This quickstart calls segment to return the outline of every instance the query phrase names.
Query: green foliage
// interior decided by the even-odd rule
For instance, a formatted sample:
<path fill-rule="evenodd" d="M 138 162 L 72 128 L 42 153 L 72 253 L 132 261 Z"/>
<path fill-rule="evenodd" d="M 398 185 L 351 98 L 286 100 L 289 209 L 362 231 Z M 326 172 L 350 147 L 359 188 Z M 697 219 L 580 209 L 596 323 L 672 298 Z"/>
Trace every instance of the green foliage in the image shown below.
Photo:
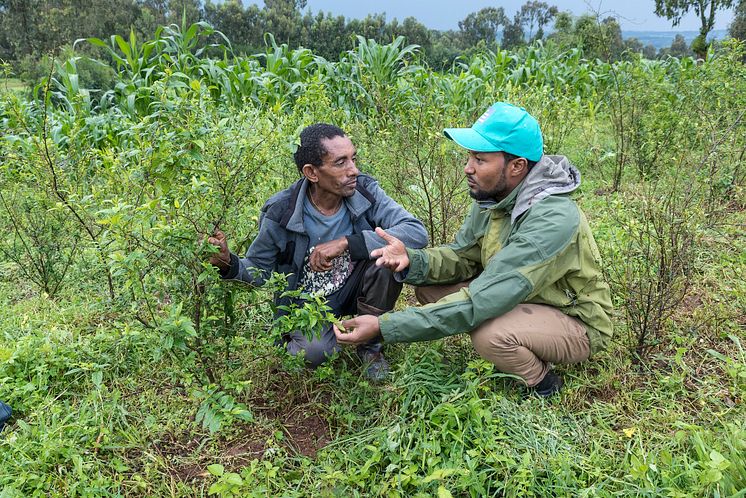
<path fill-rule="evenodd" d="M 239 49 L 208 25 L 187 22 L 158 29 L 151 40 L 140 31 L 110 32 L 77 44 L 75 50 L 95 50 L 114 82 L 84 77 L 84 66 L 105 67 L 80 53 L 48 63 L 35 95 L 3 94 L 0 103 L 0 228 L 0 303 L 0 399 L 11 404 L 16 415 L 0 437 L 0 494 L 10 496 L 201 495 L 234 496 L 402 496 L 735 495 L 744 487 L 744 436 L 743 269 L 744 116 L 746 85 L 741 44 L 723 44 L 698 65 L 688 58 L 651 61 L 634 56 L 612 63 L 591 59 L 597 52 L 564 45 L 561 38 L 513 50 L 480 50 L 465 54 L 441 73 L 428 69 L 420 49 L 398 38 L 384 45 L 385 19 L 370 17 L 364 37 L 345 46 L 337 63 L 279 38 Z M 333 122 L 347 131 L 358 148 L 362 170 L 373 174 L 390 194 L 427 224 L 433 243 L 450 241 L 470 201 L 463 187 L 462 152 L 442 136 L 443 127 L 467 126 L 497 99 L 520 103 L 541 120 L 547 153 L 567 154 L 583 173 L 583 189 L 575 194 L 593 227 L 613 284 L 618 342 L 586 365 L 561 367 L 567 386 L 558 400 L 521 399 L 516 384 L 476 357 L 466 336 L 386 349 L 395 372 L 391 383 L 374 386 L 364 379 L 355 356 L 344 351 L 313 372 L 272 344 L 283 333 L 300 329 L 312 334 L 333 319 L 321 297 L 277 310 L 272 299 L 284 291 L 285 276 L 273 274 L 261 289 L 223 283 L 207 259 L 216 250 L 204 240 L 217 227 L 227 234 L 233 252 L 243 254 L 255 236 L 264 201 L 298 177 L 290 156 L 300 129 L 316 121 Z M 457 37 L 432 38 L 433 45 L 459 46 Z M 595 20 L 586 33 L 616 30 Z"/>
<path fill-rule="evenodd" d="M 698 208 L 697 195 L 686 181 L 682 170 L 674 170 L 673 177 L 664 182 L 653 182 L 636 196 L 626 196 L 622 199 L 635 215 L 627 218 L 615 217 L 618 237 L 614 240 L 612 257 L 607 259 L 606 273 L 615 295 L 619 296 L 627 323 L 628 337 L 624 339 L 628 348 L 640 359 L 645 360 L 649 355 L 649 349 L 659 344 L 663 339 L 669 319 L 687 293 L 692 276 L 692 248 L 697 245 L 701 236 L 697 229 L 703 223 L 702 212 Z M 677 191 L 675 196 L 670 196 L 670 188 Z"/>
<path fill-rule="evenodd" d="M 729 35 L 733 38 L 743 41 L 746 40 L 746 2 L 740 1 L 739 2 L 735 9 L 735 15 L 729 27 Z"/>
<path fill-rule="evenodd" d="M 77 255 L 79 235 L 60 207 L 51 204 L 48 196 L 39 194 L 31 189 L 23 189 L 17 183 L 15 188 L 2 187 L 8 194 L 0 194 L 0 202 L 6 214 L 7 228 L 3 232 L 9 234 L 0 244 L 0 253 L 6 261 L 13 261 L 29 281 L 34 283 L 40 291 L 53 298 L 61 288 Z"/>
<path fill-rule="evenodd" d="M 676 35 L 669 48 L 661 50 L 661 56 L 665 56 L 669 55 L 673 57 L 681 58 L 686 57 L 690 57 L 693 55 L 693 51 L 687 45 L 686 41 L 682 35 Z"/>
<path fill-rule="evenodd" d="M 280 297 L 293 299 L 293 304 L 277 306 L 282 313 L 276 321 L 273 328 L 273 333 L 278 340 L 284 335 L 297 331 L 301 331 L 311 340 L 315 337 L 319 337 L 325 327 L 329 327 L 335 319 L 331 312 L 331 308 L 326 304 L 326 300 L 323 296 L 305 294 L 299 291 L 284 291 Z M 300 306 L 294 302 L 299 299 L 302 300 Z"/>
<path fill-rule="evenodd" d="M 475 46 L 481 41 L 487 44 L 487 46 L 493 46 L 497 41 L 497 34 L 499 27 L 507 24 L 507 19 L 503 8 L 485 7 L 479 11 L 470 14 L 465 18 L 459 22 L 460 35 L 467 46 Z"/>
<path fill-rule="evenodd" d="M 462 187 L 463 171 L 454 165 L 460 162 L 459 152 L 442 140 L 442 129 L 461 119 L 460 112 L 452 106 L 459 103 L 455 97 L 451 102 L 433 94 L 419 91 L 411 96 L 411 100 L 391 117 L 391 127 L 399 132 L 374 128 L 359 138 L 365 151 L 364 161 L 371 165 L 371 172 L 380 179 L 384 187 L 408 206 L 412 213 L 424 222 L 433 244 L 446 243 L 458 227 L 466 212 L 468 204 Z M 423 76 L 417 85 L 427 85 L 427 81 Z"/>
<path fill-rule="evenodd" d="M 738 336 L 729 334 L 728 338 L 736 345 L 738 355 L 733 357 L 728 357 L 717 351 L 708 348 L 708 353 L 722 362 L 727 374 L 730 376 L 732 383 L 731 388 L 732 392 L 736 393 L 740 390 L 746 389 L 746 352 Z"/>
<path fill-rule="evenodd" d="M 276 0 L 262 7 L 233 0 L 222 2 L 187 0 L 137 1 L 107 0 L 102 4 L 81 4 L 68 0 L 57 2 L 54 7 L 38 2 L 5 0 L 6 9 L 0 10 L 0 58 L 12 61 L 17 71 L 28 82 L 37 83 L 46 73 L 43 67 L 52 65 L 47 57 L 82 37 L 104 38 L 114 36 L 126 39 L 132 34 L 139 39 L 149 36 L 161 26 L 179 26 L 183 29 L 195 23 L 206 22 L 219 31 L 200 41 L 200 47 L 209 49 L 210 42 L 223 43 L 221 33 L 233 42 L 232 52 L 243 56 L 260 52 L 267 46 L 266 34 L 271 33 L 279 45 L 287 44 L 292 50 L 304 47 L 329 60 L 339 60 L 354 47 L 357 36 L 384 44 L 402 36 L 410 43 L 421 47 L 420 58 L 433 68 L 448 69 L 461 54 L 496 48 L 499 29 L 503 30 L 502 47 L 511 49 L 545 39 L 545 29 L 559 13 L 557 8 L 544 2 L 528 1 L 515 12 L 512 18 L 500 7 L 488 7 L 469 14 L 459 22 L 459 30 L 440 31 L 429 29 L 413 17 L 387 20 L 385 14 L 371 14 L 362 19 L 347 19 L 343 16 L 306 9 L 305 3 L 293 0 Z M 562 15 L 551 36 L 560 39 L 571 39 L 587 48 L 585 29 L 573 29 L 572 22 L 566 23 L 567 15 Z M 92 66 L 84 69 L 87 89 L 88 72 L 94 81 L 111 82 L 110 74 Z M 108 58 L 108 48 L 100 46 L 78 47 L 87 56 Z M 607 37 L 613 57 L 620 57 L 621 34 L 614 30 L 614 37 Z M 63 48 L 58 58 L 70 58 Z M 591 43 L 592 50 L 604 48 Z"/>
<path fill-rule="evenodd" d="M 505 25 L 503 32 L 502 45 L 505 48 L 513 48 L 522 45 L 527 41 L 524 38 L 527 34 L 529 42 L 539 41 L 544 38 L 544 28 L 558 13 L 557 7 L 551 6 L 544 2 L 531 0 L 525 3 L 516 13 L 512 22 Z"/>
<path fill-rule="evenodd" d="M 215 464 L 208 466 L 208 471 L 213 475 L 219 477 L 218 481 L 211 485 L 208 491 L 210 495 L 216 494 L 222 497 L 243 496 L 242 493 L 241 488 L 244 483 L 240 475 L 230 472 L 226 473 L 224 467 L 219 464 Z"/>
<path fill-rule="evenodd" d="M 733 6 L 735 0 L 707 0 L 703 1 L 699 0 L 695 1 L 689 0 L 656 0 L 655 5 L 655 12 L 657 16 L 665 17 L 671 21 L 673 26 L 678 26 L 684 16 L 692 9 L 700 20 L 701 24 L 698 35 L 692 43 L 691 49 L 698 57 L 702 58 L 706 55 L 709 44 L 707 41 L 707 37 L 714 27 L 715 23 L 715 16 L 717 11 L 727 9 Z"/>
<path fill-rule="evenodd" d="M 212 433 L 217 432 L 223 426 L 234 419 L 249 422 L 253 421 L 253 416 L 243 403 L 237 403 L 231 395 L 220 390 L 214 386 L 208 386 L 205 391 L 197 391 L 194 396 L 201 401 L 200 407 L 195 418 L 195 422 Z"/>

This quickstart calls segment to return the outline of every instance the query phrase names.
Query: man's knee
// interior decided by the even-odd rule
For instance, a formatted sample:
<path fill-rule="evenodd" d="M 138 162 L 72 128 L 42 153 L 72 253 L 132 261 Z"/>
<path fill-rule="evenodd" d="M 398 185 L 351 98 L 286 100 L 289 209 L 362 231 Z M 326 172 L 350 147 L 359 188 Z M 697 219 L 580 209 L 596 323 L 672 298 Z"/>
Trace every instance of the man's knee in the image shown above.
<path fill-rule="evenodd" d="M 403 288 L 403 284 L 395 279 L 392 271 L 382 266 L 377 266 L 371 261 L 365 270 L 363 278 L 361 297 L 361 301 L 384 311 L 389 311 L 393 308 Z"/>
<path fill-rule="evenodd" d="M 305 350 L 304 357 L 307 364 L 312 367 L 317 367 L 327 361 L 336 351 L 335 347 L 319 343 L 320 342 L 311 342 Z"/>
<path fill-rule="evenodd" d="M 310 367 L 317 367 L 325 362 L 335 353 L 339 351 L 339 348 L 335 341 L 314 338 L 313 340 L 309 341 L 305 338 L 294 338 L 286 344 L 288 352 L 293 355 L 303 354 L 306 364 Z"/>
<path fill-rule="evenodd" d="M 453 284 L 438 285 L 416 286 L 415 289 L 415 295 L 419 303 L 422 305 L 434 303 L 447 296 L 457 292 L 461 289 L 468 286 L 472 281 L 471 279 Z"/>
<path fill-rule="evenodd" d="M 430 300 L 429 292 L 427 291 L 427 287 L 416 286 L 414 289 L 415 296 L 417 301 L 421 305 L 429 304 L 436 301 Z"/>
<path fill-rule="evenodd" d="M 488 323 L 481 326 L 469 334 L 474 348 L 479 354 L 483 358 L 496 364 L 495 360 L 502 355 L 514 352 L 520 345 L 512 331 L 501 327 L 496 327 L 492 324 Z"/>
<path fill-rule="evenodd" d="M 447 286 L 433 285 L 431 286 L 415 286 L 414 291 L 416 299 L 420 305 L 424 305 L 434 303 L 446 296 L 456 291 L 451 288 L 454 286 Z"/>
<path fill-rule="evenodd" d="M 482 326 L 470 334 L 474 348 L 483 359 L 493 364 L 500 371 L 518 376 L 528 385 L 533 386 L 542 379 L 548 367 L 544 362 L 522 344 L 515 331 L 508 328 L 497 326 L 499 324 L 489 324 L 490 326 Z"/>

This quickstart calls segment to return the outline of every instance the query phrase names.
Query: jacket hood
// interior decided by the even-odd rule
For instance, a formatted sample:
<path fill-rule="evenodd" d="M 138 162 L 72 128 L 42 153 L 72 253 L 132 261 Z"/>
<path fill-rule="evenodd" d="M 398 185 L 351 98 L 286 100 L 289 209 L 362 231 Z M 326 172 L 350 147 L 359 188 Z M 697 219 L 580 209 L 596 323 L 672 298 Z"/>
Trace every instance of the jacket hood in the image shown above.
<path fill-rule="evenodd" d="M 511 223 L 513 223 L 535 203 L 551 195 L 569 193 L 575 190 L 580 186 L 581 178 L 579 170 L 564 156 L 556 155 L 544 155 L 540 160 L 531 170 L 518 188 L 515 204 L 511 216 Z"/>

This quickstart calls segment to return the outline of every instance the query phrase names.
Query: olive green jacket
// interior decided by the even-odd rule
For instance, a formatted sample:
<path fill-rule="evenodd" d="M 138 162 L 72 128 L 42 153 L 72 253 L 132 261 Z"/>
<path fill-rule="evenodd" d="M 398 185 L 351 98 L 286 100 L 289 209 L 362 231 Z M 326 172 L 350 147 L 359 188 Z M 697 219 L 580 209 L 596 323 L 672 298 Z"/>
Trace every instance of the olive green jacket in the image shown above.
<path fill-rule="evenodd" d="M 408 251 L 410 262 L 404 281 L 414 285 L 450 284 L 475 278 L 469 285 L 435 303 L 384 314 L 378 321 L 385 342 L 408 342 L 430 340 L 472 331 L 485 321 L 508 312 L 520 303 L 551 305 L 566 314 L 580 319 L 586 326 L 592 353 L 605 349 L 612 335 L 610 291 L 602 276 L 599 252 L 585 216 L 568 194 L 580 186 L 580 173 L 562 156 L 545 156 L 532 169 L 520 185 L 506 198 L 499 202 L 474 202 L 453 243 L 440 247 Z"/>

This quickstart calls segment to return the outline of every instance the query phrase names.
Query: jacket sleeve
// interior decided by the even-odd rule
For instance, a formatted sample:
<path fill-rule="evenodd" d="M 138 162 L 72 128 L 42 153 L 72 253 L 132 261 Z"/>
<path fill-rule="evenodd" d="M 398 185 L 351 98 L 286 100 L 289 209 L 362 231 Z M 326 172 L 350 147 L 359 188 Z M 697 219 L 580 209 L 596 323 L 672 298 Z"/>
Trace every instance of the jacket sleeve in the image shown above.
<path fill-rule="evenodd" d="M 436 339 L 459 333 L 471 332 L 487 320 L 500 316 L 509 311 L 532 295 L 535 289 L 540 289 L 554 282 L 565 273 L 565 269 L 556 268 L 557 262 L 566 259 L 557 257 L 575 241 L 579 223 L 579 212 L 575 209 L 556 210 L 524 219 L 519 230 L 512 235 L 505 247 L 493 256 L 480 276 L 473 280 L 469 286 L 433 304 L 382 315 L 379 320 L 382 334 L 386 342 L 410 342 Z"/>
<path fill-rule="evenodd" d="M 484 233 L 475 233 L 475 225 L 478 226 L 479 209 L 475 202 L 458 232 L 453 243 L 438 247 L 419 250 L 408 249 L 410 264 L 404 282 L 414 285 L 426 285 L 456 283 L 471 279 L 481 271 L 481 249 L 478 240 Z"/>
<path fill-rule="evenodd" d="M 368 219 L 371 224 L 382 228 L 392 235 L 400 240 L 409 248 L 424 248 L 428 243 L 428 234 L 423 223 L 386 194 L 374 179 L 366 187 L 376 200 L 368 215 Z M 376 234 L 374 230 L 366 230 L 361 233 L 348 236 L 349 249 L 352 259 L 370 259 L 370 252 L 385 245 L 385 241 Z"/>
<path fill-rule="evenodd" d="M 259 232 L 248 249 L 244 258 L 240 258 L 231 252 L 231 264 L 229 269 L 220 275 L 227 280 L 235 280 L 255 286 L 260 286 L 267 280 L 276 269 L 281 246 L 278 238 L 285 232 L 276 222 L 268 218 L 262 213 L 259 225 Z"/>

